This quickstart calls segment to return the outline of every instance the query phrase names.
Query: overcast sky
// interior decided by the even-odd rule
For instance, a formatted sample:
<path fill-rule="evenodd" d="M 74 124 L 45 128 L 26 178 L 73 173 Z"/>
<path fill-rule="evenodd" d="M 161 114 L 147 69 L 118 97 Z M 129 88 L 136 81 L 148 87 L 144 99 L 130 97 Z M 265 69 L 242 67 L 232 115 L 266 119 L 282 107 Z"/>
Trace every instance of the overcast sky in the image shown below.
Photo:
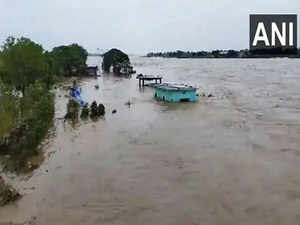
<path fill-rule="evenodd" d="M 102 49 L 119 48 L 129 53 L 142 54 L 152 51 L 181 50 L 242 49 L 249 47 L 249 14 L 262 13 L 291 13 L 300 15 L 300 0 L 253 0 L 249 1 L 243 0 L 124 0 L 15 0 L 0 0 L 1 17 L 0 40 L 1 44 L 9 35 L 28 37 L 42 45 L 49 50 L 58 45 L 77 43 L 87 48 L 89 52 L 97 52 L 97 48 Z M 298 21 L 298 34 L 300 29 Z"/>

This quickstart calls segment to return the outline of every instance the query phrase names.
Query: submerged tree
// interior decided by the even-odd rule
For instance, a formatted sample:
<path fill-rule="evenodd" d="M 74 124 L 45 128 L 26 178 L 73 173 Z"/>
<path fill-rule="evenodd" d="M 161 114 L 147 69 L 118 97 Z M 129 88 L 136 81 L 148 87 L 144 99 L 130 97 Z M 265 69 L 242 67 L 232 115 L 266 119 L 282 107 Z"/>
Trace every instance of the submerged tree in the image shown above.
<path fill-rule="evenodd" d="M 74 99 L 70 99 L 67 105 L 67 112 L 65 116 L 65 119 L 71 119 L 73 121 L 77 121 L 78 119 L 79 114 L 80 106 Z"/>
<path fill-rule="evenodd" d="M 90 111 L 88 105 L 89 104 L 85 104 L 82 109 L 80 117 L 82 119 L 87 119 L 89 115 Z"/>
<path fill-rule="evenodd" d="M 97 102 L 95 101 L 93 101 L 90 108 L 90 117 L 92 118 L 96 118 L 98 115 L 98 111 Z"/>
<path fill-rule="evenodd" d="M 98 106 L 96 101 L 95 101 L 91 104 L 90 113 L 90 117 L 93 119 L 95 119 L 101 116 L 104 116 L 105 114 L 105 106 L 102 104 L 100 102 Z"/>
<path fill-rule="evenodd" d="M 49 54 L 48 52 L 48 59 L 51 63 L 51 70 L 58 75 L 70 76 L 77 75 L 83 72 L 86 68 L 86 62 L 88 54 L 88 52 L 81 46 L 77 44 L 71 44 L 73 45 L 55 47 Z"/>
<path fill-rule="evenodd" d="M 102 68 L 105 72 L 110 72 L 111 65 L 112 66 L 114 67 L 120 64 L 130 64 L 129 56 L 120 50 L 116 49 L 111 49 L 111 50 L 107 52 L 103 55 L 103 59 Z"/>
<path fill-rule="evenodd" d="M 105 114 L 105 106 L 103 104 L 99 103 L 97 110 L 98 115 L 100 116 L 104 116 Z"/>

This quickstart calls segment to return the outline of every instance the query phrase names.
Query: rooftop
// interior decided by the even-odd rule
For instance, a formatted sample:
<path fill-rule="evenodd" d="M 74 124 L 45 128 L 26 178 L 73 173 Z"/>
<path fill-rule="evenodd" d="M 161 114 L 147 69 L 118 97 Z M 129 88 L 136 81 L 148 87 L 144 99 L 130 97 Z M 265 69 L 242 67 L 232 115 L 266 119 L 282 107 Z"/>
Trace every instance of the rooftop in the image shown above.
<path fill-rule="evenodd" d="M 162 89 L 170 91 L 183 91 L 181 90 L 188 91 L 196 91 L 196 88 L 192 86 L 184 84 L 168 83 L 165 83 L 161 84 L 155 85 L 155 88 Z"/>

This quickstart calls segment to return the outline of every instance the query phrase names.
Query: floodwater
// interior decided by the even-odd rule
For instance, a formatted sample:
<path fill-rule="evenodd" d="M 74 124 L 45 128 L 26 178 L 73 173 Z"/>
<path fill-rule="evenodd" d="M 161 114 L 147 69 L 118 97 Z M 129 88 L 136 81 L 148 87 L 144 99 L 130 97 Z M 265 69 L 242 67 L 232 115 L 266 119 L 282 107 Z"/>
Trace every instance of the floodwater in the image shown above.
<path fill-rule="evenodd" d="M 185 224 L 226 225 L 241 224 L 245 225 L 262 224 L 295 225 L 300 223 L 300 83 L 300 62 L 296 59 L 168 59 L 132 57 L 132 61 L 138 73 L 163 75 L 164 81 L 181 82 L 196 85 L 199 89 L 200 96 L 197 103 L 168 104 L 155 101 L 152 87 L 139 88 L 135 76 L 129 79 L 105 75 L 97 79 L 86 79 L 81 82 L 83 97 L 90 102 L 95 99 L 106 106 L 106 117 L 98 121 L 83 123 L 75 128 L 60 120 L 56 120 L 56 133 L 45 150 L 48 157 L 40 168 L 29 177 L 15 178 L 15 182 L 24 197 L 15 204 L 0 209 L 0 224 L 12 221 L 19 223 L 34 217 L 37 224 L 44 225 L 142 225 L 180 225 Z M 66 100 L 63 90 L 57 92 L 56 118 L 64 116 Z M 201 97 L 201 93 L 213 94 L 213 98 Z M 96 83 L 100 85 L 100 91 L 93 88 Z M 130 100 L 133 104 L 130 107 L 124 104 Z M 94 58 L 88 60 L 100 62 L 99 58 Z M 111 113 L 113 109 L 117 110 L 116 114 Z"/>

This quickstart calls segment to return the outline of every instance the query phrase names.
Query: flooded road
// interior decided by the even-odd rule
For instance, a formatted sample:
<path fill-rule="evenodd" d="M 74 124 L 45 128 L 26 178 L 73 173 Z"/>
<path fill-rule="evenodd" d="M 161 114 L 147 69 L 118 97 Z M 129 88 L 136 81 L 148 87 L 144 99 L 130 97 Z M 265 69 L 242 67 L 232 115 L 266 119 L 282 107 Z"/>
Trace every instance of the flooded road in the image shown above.
<path fill-rule="evenodd" d="M 0 224 L 5 224 L 11 221 L 23 222 L 35 216 L 38 225 L 98 225 L 163 225 L 202 224 L 211 225 L 296 224 L 300 224 L 300 113 L 300 62 L 296 59 L 169 59 L 131 57 L 133 64 L 138 73 L 162 75 L 165 81 L 180 82 L 196 85 L 199 89 L 199 93 L 213 94 L 214 98 L 200 97 L 197 103 L 168 104 L 155 102 L 153 89 L 149 87 L 139 89 L 137 80 L 105 75 L 97 79 L 86 79 L 81 82 L 83 98 L 90 102 L 96 100 L 106 105 L 106 117 L 98 121 L 84 123 L 74 128 L 60 120 L 56 120 L 56 135 L 51 141 L 46 151 L 47 161 L 28 178 L 18 178 L 17 187 L 25 196 L 15 204 L 0 209 Z M 67 99 L 61 89 L 57 94 L 56 113 L 57 118 L 64 116 Z M 129 100 L 134 103 L 129 108 L 125 103 Z M 96 84 L 100 85 L 100 91 L 93 88 Z M 111 113 L 114 109 L 118 110 L 116 114 Z M 98 62 L 98 58 L 89 58 Z"/>

